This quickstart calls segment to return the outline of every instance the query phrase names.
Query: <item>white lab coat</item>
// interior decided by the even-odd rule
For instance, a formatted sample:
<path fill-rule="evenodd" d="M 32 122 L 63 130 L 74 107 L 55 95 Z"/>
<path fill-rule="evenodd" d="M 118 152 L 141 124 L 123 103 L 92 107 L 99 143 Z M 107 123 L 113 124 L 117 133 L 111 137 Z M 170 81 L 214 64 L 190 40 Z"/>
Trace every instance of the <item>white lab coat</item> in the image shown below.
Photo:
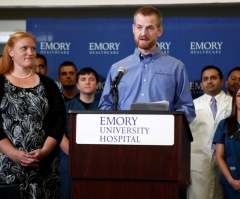
<path fill-rule="evenodd" d="M 214 121 L 210 105 L 211 96 L 205 94 L 194 100 L 195 109 L 196 113 L 196 117 L 190 125 L 193 137 L 193 141 L 191 144 L 191 174 L 192 184 L 188 188 L 188 199 L 223 199 L 222 187 L 219 181 L 220 170 L 219 169 L 216 162 L 216 156 L 212 146 L 212 142 L 214 135 L 216 129 L 219 122 L 229 116 L 231 112 L 232 101 L 232 97 L 228 96 L 222 91 L 215 97 L 217 101 L 217 113 Z"/>

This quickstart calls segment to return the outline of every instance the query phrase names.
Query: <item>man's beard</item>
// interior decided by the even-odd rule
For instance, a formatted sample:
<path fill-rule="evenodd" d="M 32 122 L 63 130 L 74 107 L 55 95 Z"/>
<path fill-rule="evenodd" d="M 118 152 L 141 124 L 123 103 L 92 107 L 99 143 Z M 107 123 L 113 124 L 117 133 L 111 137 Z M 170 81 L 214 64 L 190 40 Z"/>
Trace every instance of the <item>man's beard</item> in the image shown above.
<path fill-rule="evenodd" d="M 140 44 L 140 42 L 139 42 L 141 38 L 142 37 L 138 38 L 134 38 L 135 42 L 138 48 L 139 46 L 140 49 L 147 50 L 151 48 L 156 45 L 157 40 L 153 40 L 149 42 L 144 44 Z M 144 37 L 146 39 L 149 41 L 148 38 Z"/>

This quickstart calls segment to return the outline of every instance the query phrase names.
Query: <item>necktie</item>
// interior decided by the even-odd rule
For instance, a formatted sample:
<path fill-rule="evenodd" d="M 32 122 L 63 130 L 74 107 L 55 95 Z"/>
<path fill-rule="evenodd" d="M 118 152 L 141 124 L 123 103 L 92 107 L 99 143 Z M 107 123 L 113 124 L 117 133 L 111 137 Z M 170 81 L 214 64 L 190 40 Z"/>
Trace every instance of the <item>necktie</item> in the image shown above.
<path fill-rule="evenodd" d="M 217 111 L 217 107 L 216 100 L 217 99 L 213 98 L 211 100 L 211 108 L 214 119 L 215 119 L 215 118 Z"/>

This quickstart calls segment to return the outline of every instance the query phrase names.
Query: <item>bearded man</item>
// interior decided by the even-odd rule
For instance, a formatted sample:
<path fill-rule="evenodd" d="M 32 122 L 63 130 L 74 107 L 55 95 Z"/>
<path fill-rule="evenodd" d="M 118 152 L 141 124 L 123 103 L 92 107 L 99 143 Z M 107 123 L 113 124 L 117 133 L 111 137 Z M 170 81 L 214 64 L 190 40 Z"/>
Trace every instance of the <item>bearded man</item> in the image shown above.
<path fill-rule="evenodd" d="M 189 123 L 195 118 L 195 111 L 192 97 L 190 92 L 188 75 L 184 65 L 181 61 L 174 58 L 162 52 L 157 44 L 157 40 L 163 34 L 162 19 L 162 15 L 158 9 L 150 6 L 146 6 L 137 10 L 134 15 L 134 22 L 132 26 L 132 29 L 136 46 L 135 53 L 118 62 L 113 64 L 107 77 L 102 95 L 99 104 L 102 110 L 113 110 L 113 101 L 114 97 L 112 95 L 108 96 L 111 89 L 112 83 L 117 74 L 120 67 L 124 67 L 126 71 L 118 85 L 118 92 L 119 98 L 117 108 L 117 110 L 129 110 L 132 103 L 135 102 L 155 102 L 165 100 L 169 102 L 169 111 L 184 111 Z"/>

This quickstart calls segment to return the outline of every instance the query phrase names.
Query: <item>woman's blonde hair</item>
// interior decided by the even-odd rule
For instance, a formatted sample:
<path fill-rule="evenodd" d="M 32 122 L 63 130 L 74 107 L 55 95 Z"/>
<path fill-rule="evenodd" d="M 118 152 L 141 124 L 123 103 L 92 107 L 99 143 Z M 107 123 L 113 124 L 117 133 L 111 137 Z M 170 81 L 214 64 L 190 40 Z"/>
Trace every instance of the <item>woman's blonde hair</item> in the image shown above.
<path fill-rule="evenodd" d="M 3 74 L 9 72 L 13 67 L 13 63 L 12 58 L 9 54 L 8 52 L 9 48 L 13 48 L 16 42 L 20 40 L 21 39 L 26 37 L 31 38 L 36 42 L 36 40 L 34 36 L 30 33 L 24 32 L 17 32 L 13 34 L 12 34 L 8 40 L 7 43 L 4 48 L 3 53 L 3 58 L 2 63 L 0 67 L 0 74 Z"/>

